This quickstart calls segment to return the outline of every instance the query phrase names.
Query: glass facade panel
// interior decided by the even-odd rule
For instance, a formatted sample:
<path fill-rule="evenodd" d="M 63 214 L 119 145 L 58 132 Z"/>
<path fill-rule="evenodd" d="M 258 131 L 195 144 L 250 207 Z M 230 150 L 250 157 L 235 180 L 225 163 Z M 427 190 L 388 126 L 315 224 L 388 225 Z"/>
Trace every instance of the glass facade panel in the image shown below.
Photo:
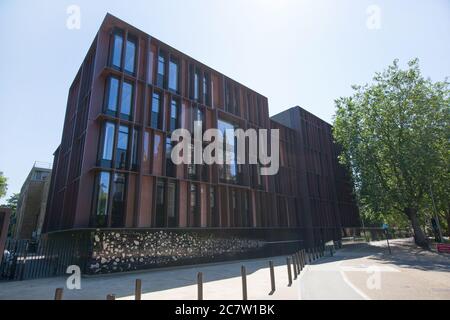
<path fill-rule="evenodd" d="M 221 132 L 224 138 L 224 163 L 223 168 L 221 171 L 222 166 L 219 166 L 219 170 L 221 175 L 221 179 L 234 183 L 237 182 L 237 173 L 236 150 L 236 142 L 234 134 L 227 134 L 226 131 L 229 130 L 234 130 L 234 125 L 228 122 L 219 119 L 218 124 L 218 128 Z"/>
<path fill-rule="evenodd" d="M 200 225 L 199 209 L 198 202 L 198 196 L 197 187 L 195 184 L 191 184 L 190 189 L 190 226 L 193 227 L 199 227 Z"/>
<path fill-rule="evenodd" d="M 125 59 L 125 63 L 124 67 L 126 72 L 133 73 L 135 72 L 135 67 L 136 47 L 136 41 L 132 39 L 128 39 L 126 43 Z"/>
<path fill-rule="evenodd" d="M 117 110 L 119 89 L 119 81 L 118 79 L 114 77 L 110 77 L 108 81 L 108 88 L 107 107 L 107 111 L 109 111 L 115 114 Z"/>
<path fill-rule="evenodd" d="M 176 175 L 176 170 L 175 172 L 176 167 L 172 160 L 171 155 L 171 154 L 173 147 L 172 142 L 170 137 L 166 138 L 166 175 L 168 176 L 172 176 L 172 177 Z"/>
<path fill-rule="evenodd" d="M 162 129 L 161 126 L 160 116 L 161 112 L 160 113 L 161 107 L 161 95 L 158 93 L 153 93 L 152 101 L 151 114 L 151 127 L 158 129 Z"/>
<path fill-rule="evenodd" d="M 112 161 L 113 154 L 114 140 L 115 126 L 114 124 L 110 122 L 106 122 L 104 126 L 103 141 L 103 148 L 101 160 L 110 161 Z"/>
<path fill-rule="evenodd" d="M 116 168 L 120 169 L 124 169 L 126 168 L 127 158 L 128 142 L 129 136 L 129 128 L 126 126 L 120 126 L 119 128 L 117 145 L 116 152 Z"/>
<path fill-rule="evenodd" d="M 158 57 L 157 79 L 157 85 L 162 88 L 164 86 L 165 68 L 165 58 L 163 53 L 161 51 Z"/>
<path fill-rule="evenodd" d="M 203 87 L 203 103 L 209 105 L 209 97 L 208 93 L 209 91 L 208 78 L 206 74 L 203 77 L 202 85 Z"/>
<path fill-rule="evenodd" d="M 125 200 L 125 194 L 126 178 L 124 174 L 119 174 L 115 173 L 114 176 L 112 188 L 112 195 L 111 218 L 111 227 L 124 227 Z"/>
<path fill-rule="evenodd" d="M 172 99 L 171 103 L 170 112 L 170 122 L 169 131 L 171 132 L 178 128 L 178 103 L 176 100 Z"/>
<path fill-rule="evenodd" d="M 108 202 L 110 179 L 110 173 L 106 172 L 101 172 L 97 178 L 97 184 L 96 189 L 97 187 L 96 196 L 97 194 L 94 216 L 94 222 L 93 222 L 96 227 L 106 227 L 108 222 L 107 216 L 108 212 Z"/>
<path fill-rule="evenodd" d="M 173 182 L 169 181 L 167 187 L 167 211 L 168 223 L 168 227 L 175 227 L 179 224 L 177 224 L 176 203 L 176 186 L 175 182 Z"/>
<path fill-rule="evenodd" d="M 165 205 L 164 207 L 165 200 L 164 202 L 165 194 L 165 184 L 163 180 L 159 179 L 157 180 L 156 189 L 156 210 L 155 227 L 164 227 L 165 225 Z"/>
<path fill-rule="evenodd" d="M 178 63 L 174 60 L 171 59 L 169 65 L 169 89 L 174 91 L 177 92 L 178 92 Z"/>
<path fill-rule="evenodd" d="M 127 82 L 123 82 L 122 88 L 121 109 L 121 115 L 126 118 L 130 118 L 131 114 L 132 103 L 133 97 L 133 86 L 132 84 Z"/>
<path fill-rule="evenodd" d="M 133 171 L 137 170 L 137 166 L 138 166 L 137 162 L 138 152 L 138 142 L 139 132 L 138 130 L 134 128 L 133 131 L 132 151 L 131 160 L 131 168 Z"/>
<path fill-rule="evenodd" d="M 194 99 L 197 100 L 199 99 L 199 76 L 198 72 L 195 72 L 194 77 Z"/>
<path fill-rule="evenodd" d="M 123 39 L 122 35 L 120 33 L 116 33 L 113 37 L 113 46 L 112 61 L 112 65 L 117 68 L 121 68 L 122 55 Z"/>

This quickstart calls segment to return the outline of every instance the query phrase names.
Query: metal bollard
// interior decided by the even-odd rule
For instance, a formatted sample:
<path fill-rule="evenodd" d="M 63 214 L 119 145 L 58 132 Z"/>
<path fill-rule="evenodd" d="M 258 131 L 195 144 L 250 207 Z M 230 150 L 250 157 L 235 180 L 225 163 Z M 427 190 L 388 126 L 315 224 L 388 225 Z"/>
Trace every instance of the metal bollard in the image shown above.
<path fill-rule="evenodd" d="M 198 290 L 198 300 L 203 300 L 203 276 L 202 272 L 198 272 L 197 276 Z"/>
<path fill-rule="evenodd" d="M 303 270 L 302 259 L 301 261 L 301 256 L 300 252 L 295 253 L 297 254 L 297 256 L 299 264 L 299 271 L 301 272 Z"/>
<path fill-rule="evenodd" d="M 292 262 L 294 274 L 294 280 L 298 279 L 297 278 L 297 270 L 295 264 L 295 257 L 293 254 L 292 258 Z"/>
<path fill-rule="evenodd" d="M 271 295 L 275 292 L 276 289 L 275 284 L 275 277 L 273 261 L 269 261 L 270 272 L 271 286 L 271 292 L 268 294 Z"/>
<path fill-rule="evenodd" d="M 247 300 L 247 283 L 246 274 L 246 270 L 245 266 L 241 266 L 242 285 L 243 296 L 243 300 Z"/>
<path fill-rule="evenodd" d="M 306 266 L 305 255 L 304 249 L 301 250 L 302 265 L 302 269 Z"/>
<path fill-rule="evenodd" d="M 135 300 L 141 300 L 142 288 L 142 283 L 141 279 L 136 279 L 135 286 Z"/>
<path fill-rule="evenodd" d="M 291 286 L 292 284 L 292 277 L 291 266 L 291 262 L 289 257 L 287 257 L 286 260 L 288 276 L 288 286 Z"/>
<path fill-rule="evenodd" d="M 55 291 L 54 300 L 62 300 L 63 296 L 63 288 L 57 288 Z"/>

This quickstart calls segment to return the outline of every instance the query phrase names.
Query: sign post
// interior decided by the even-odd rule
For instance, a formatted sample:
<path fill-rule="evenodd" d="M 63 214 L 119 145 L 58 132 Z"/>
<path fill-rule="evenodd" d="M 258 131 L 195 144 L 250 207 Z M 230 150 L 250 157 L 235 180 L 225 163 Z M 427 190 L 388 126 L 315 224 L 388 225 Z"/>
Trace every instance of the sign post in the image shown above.
<path fill-rule="evenodd" d="M 392 254 L 389 242 L 388 224 L 384 223 L 382 227 L 386 236 L 387 244 L 390 256 Z"/>

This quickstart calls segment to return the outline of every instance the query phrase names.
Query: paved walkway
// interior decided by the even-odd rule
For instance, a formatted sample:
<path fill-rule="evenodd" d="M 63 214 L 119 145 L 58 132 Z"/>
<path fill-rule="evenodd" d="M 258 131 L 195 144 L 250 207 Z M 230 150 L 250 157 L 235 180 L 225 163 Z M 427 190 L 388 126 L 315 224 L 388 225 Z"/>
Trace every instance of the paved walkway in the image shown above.
<path fill-rule="evenodd" d="M 247 272 L 248 299 L 298 299 L 298 280 L 291 287 L 287 287 L 288 281 L 287 270 L 285 257 L 276 257 L 271 258 L 187 267 L 119 274 L 99 276 L 83 277 L 81 283 L 81 290 L 64 290 L 64 299 L 105 299 L 107 294 L 115 294 L 118 299 L 134 299 L 134 285 L 137 278 L 142 279 L 142 299 L 163 300 L 168 299 L 172 300 L 197 299 L 197 287 L 196 282 L 197 272 L 203 272 L 204 286 L 204 299 L 229 300 L 237 300 L 242 299 L 241 265 L 245 265 Z M 65 287 L 66 277 L 9 282 L 0 282 L 0 299 L 53 299 L 55 288 Z M 277 288 L 273 295 L 269 295 L 271 288 L 270 281 L 269 260 L 273 260 Z"/>
<path fill-rule="evenodd" d="M 107 294 L 115 294 L 118 299 L 134 299 L 134 284 L 136 277 L 142 280 L 142 299 L 168 299 L 173 300 L 197 298 L 196 276 L 198 271 L 204 274 L 204 299 L 228 300 L 233 299 L 242 299 L 242 287 L 240 273 L 241 264 L 247 267 L 248 299 L 328 299 L 334 300 L 361 299 L 450 299 L 450 256 L 422 250 L 413 245 L 411 240 L 392 240 L 392 256 L 388 253 L 385 241 L 368 244 L 347 244 L 332 257 L 328 255 L 307 266 L 292 286 L 288 287 L 286 261 L 285 257 L 280 257 L 215 264 L 147 271 L 133 273 L 86 277 L 82 277 L 81 290 L 64 290 L 64 299 L 105 299 Z M 0 282 L 0 299 L 53 299 L 55 288 L 65 287 L 66 277 L 10 282 Z M 268 260 L 273 260 L 275 265 L 276 290 L 273 295 L 269 295 L 270 285 Z"/>
<path fill-rule="evenodd" d="M 423 250 L 414 245 L 411 239 L 391 240 L 392 255 L 389 254 L 385 240 L 368 244 L 364 243 L 347 244 L 332 257 L 325 257 L 309 266 L 300 281 L 301 299 L 357 300 L 364 299 L 450 299 L 450 256 Z"/>

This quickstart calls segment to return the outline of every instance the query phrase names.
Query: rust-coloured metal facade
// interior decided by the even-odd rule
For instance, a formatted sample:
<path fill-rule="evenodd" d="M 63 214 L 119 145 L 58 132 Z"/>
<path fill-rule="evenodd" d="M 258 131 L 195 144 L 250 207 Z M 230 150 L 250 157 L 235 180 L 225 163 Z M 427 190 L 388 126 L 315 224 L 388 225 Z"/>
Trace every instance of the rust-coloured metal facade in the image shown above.
<path fill-rule="evenodd" d="M 358 212 L 351 194 L 351 183 L 336 160 L 336 149 L 332 142 L 330 125 L 297 106 L 270 119 L 267 98 L 227 77 L 115 17 L 107 14 L 69 91 L 62 141 L 55 153 L 45 226 L 45 231 L 86 228 L 283 228 L 304 228 L 306 241 L 314 241 L 315 228 L 323 227 L 321 237 L 326 240 L 337 239 L 340 228 L 359 225 Z M 234 167 L 214 165 L 173 165 L 167 158 L 171 151 L 170 134 L 175 127 L 191 129 L 194 120 L 203 120 L 203 130 L 228 125 L 244 129 L 255 128 L 280 129 L 280 172 L 275 176 L 259 176 L 257 165 L 238 165 Z"/>

